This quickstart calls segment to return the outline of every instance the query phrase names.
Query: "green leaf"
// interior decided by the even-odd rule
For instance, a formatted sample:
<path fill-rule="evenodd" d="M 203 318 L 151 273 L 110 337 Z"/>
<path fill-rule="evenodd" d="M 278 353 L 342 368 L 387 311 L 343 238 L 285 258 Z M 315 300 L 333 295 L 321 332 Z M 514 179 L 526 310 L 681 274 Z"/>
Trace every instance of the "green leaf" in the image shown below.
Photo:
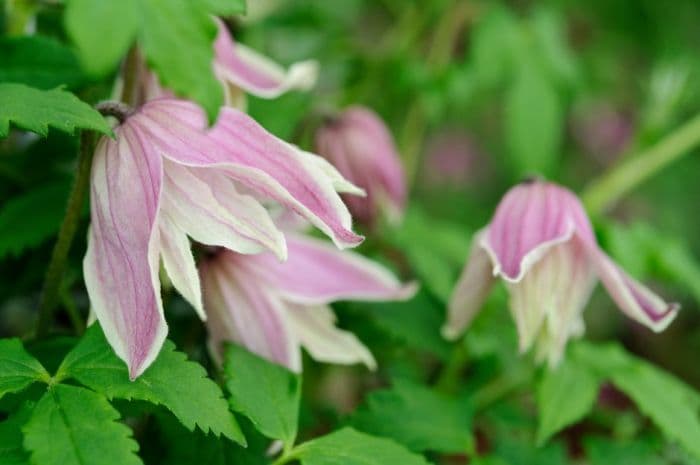
<path fill-rule="evenodd" d="M 111 129 L 106 120 L 94 109 L 71 93 L 60 89 L 42 90 L 15 83 L 0 83 L 0 138 L 8 136 L 10 122 L 23 129 L 37 133 L 43 136 L 47 136 L 49 125 L 64 132 L 73 133 L 77 128 L 94 130 L 111 136 Z"/>
<path fill-rule="evenodd" d="M 392 388 L 373 392 L 368 397 L 364 406 L 357 410 L 350 419 L 350 425 L 359 430 L 368 433 L 393 439 L 414 451 L 419 452 L 430 450 L 447 453 L 463 453 L 471 451 L 474 445 L 471 430 L 471 408 L 463 401 L 448 397 L 422 386 L 403 380 L 396 380 Z"/>
<path fill-rule="evenodd" d="M 421 455 L 412 453 L 402 446 L 388 439 L 374 437 L 357 431 L 351 428 L 344 428 L 326 436 L 301 444 L 291 453 L 292 457 L 298 460 L 304 465 L 425 465 L 429 464 Z"/>
<path fill-rule="evenodd" d="M 223 396 L 221 389 L 206 376 L 206 372 L 201 365 L 187 360 L 185 354 L 176 351 L 173 342 L 167 341 L 154 363 L 136 380 L 130 381 L 126 366 L 113 352 L 107 343 L 101 330 L 98 325 L 94 325 L 86 333 L 78 345 L 68 354 L 59 368 L 56 378 L 72 378 L 109 398 L 134 399 L 162 405 L 169 410 L 191 431 L 197 426 L 204 431 L 210 431 L 217 435 L 223 435 L 240 443 L 246 442 Z"/>
<path fill-rule="evenodd" d="M 531 20 L 532 29 L 538 40 L 537 44 L 549 73 L 556 81 L 564 85 L 573 86 L 579 78 L 579 71 L 575 56 L 568 46 L 567 41 L 565 18 L 553 10 L 546 8 L 537 8 Z"/>
<path fill-rule="evenodd" d="M 54 234 L 58 229 L 64 214 L 69 185 L 67 181 L 60 181 L 38 187 L 22 195 L 9 199 L 0 209 L 0 259 L 9 254 L 17 256 L 28 248 L 35 247 L 39 245 Z"/>
<path fill-rule="evenodd" d="M 607 438 L 591 436 L 584 439 L 583 443 L 586 455 L 591 465 L 661 465 L 667 462 L 660 457 L 658 447 L 646 441 L 638 440 L 615 442 Z"/>
<path fill-rule="evenodd" d="M 540 445 L 563 428 L 575 423 L 588 414 L 595 404 L 599 388 L 599 381 L 597 377 L 588 367 L 565 360 L 560 365 L 556 370 L 546 370 L 537 390 L 537 400 L 539 411 L 539 422 L 537 434 L 537 441 Z"/>
<path fill-rule="evenodd" d="M 134 40 L 141 23 L 138 0 L 101 1 L 87 0 L 68 0 L 65 12 L 65 26 L 68 34 L 77 47 L 81 63 L 86 72 L 96 77 L 101 77 L 114 70 Z"/>
<path fill-rule="evenodd" d="M 25 350 L 19 339 L 0 339 L 0 398 L 8 393 L 18 392 L 26 388 L 33 383 L 38 381 L 49 382 L 50 376 L 41 364 Z"/>
<path fill-rule="evenodd" d="M 475 72 L 481 85 L 487 87 L 493 87 L 503 83 L 510 74 L 513 66 L 515 45 L 520 34 L 520 28 L 516 18 L 506 8 L 494 7 L 486 14 L 481 17 L 474 30 L 471 54 Z"/>
<path fill-rule="evenodd" d="M 550 176 L 554 173 L 558 160 L 558 152 L 562 135 L 563 114 L 558 94 L 542 70 L 527 60 L 520 64 L 515 83 L 508 92 L 506 106 L 506 137 L 516 177 L 535 173 Z"/>
<path fill-rule="evenodd" d="M 648 416 L 670 440 L 677 442 L 697 458 L 700 459 L 700 395 L 683 382 L 649 363 L 630 354 L 620 347 L 613 344 L 598 346 L 582 342 L 573 346 L 572 355 L 575 361 L 586 364 L 602 378 L 608 379 L 635 402 L 641 412 Z"/>
<path fill-rule="evenodd" d="M 283 367 L 268 361 L 236 345 L 228 345 L 226 351 L 224 370 L 227 390 L 231 393 L 230 403 L 232 408 L 249 418 L 259 432 L 271 438 L 281 440 L 288 446 L 292 445 L 296 437 L 301 389 L 301 377 Z"/>
<path fill-rule="evenodd" d="M 245 14 L 247 10 L 247 4 L 246 0 L 200 0 L 200 2 L 206 10 L 214 14 L 222 16 L 228 16 L 241 14 Z"/>
<path fill-rule="evenodd" d="M 195 2 L 180 0 L 141 0 L 141 12 L 144 24 L 140 33 L 144 51 L 150 65 L 154 68 L 164 85 L 180 95 L 188 96 L 199 103 L 207 111 L 210 121 L 214 120 L 223 101 L 223 91 L 220 82 L 214 77 L 212 65 L 214 58 L 213 42 L 216 35 L 216 27 L 207 10 Z"/>
<path fill-rule="evenodd" d="M 33 404 L 29 403 L 25 403 L 18 411 L 13 414 L 6 420 L 0 423 L 0 463 L 4 465 L 29 465 L 29 455 L 23 446 L 23 439 L 22 428 L 28 420 L 33 410 Z"/>
<path fill-rule="evenodd" d="M 44 465 L 138 465 L 142 463 L 137 455 L 138 445 L 131 437 L 131 430 L 124 424 L 117 422 L 121 415 L 101 396 L 84 388 L 59 384 L 49 389 L 37 404 L 30 419 L 23 429 L 25 436 L 24 442 L 25 448 L 31 452 L 32 463 Z"/>
<path fill-rule="evenodd" d="M 78 62 L 73 52 L 56 40 L 47 37 L 37 36 L 29 36 L 27 37 L 0 38 L 0 82 L 16 82 L 43 89 L 49 89 L 63 85 L 74 87 L 80 84 L 84 79 Z"/>

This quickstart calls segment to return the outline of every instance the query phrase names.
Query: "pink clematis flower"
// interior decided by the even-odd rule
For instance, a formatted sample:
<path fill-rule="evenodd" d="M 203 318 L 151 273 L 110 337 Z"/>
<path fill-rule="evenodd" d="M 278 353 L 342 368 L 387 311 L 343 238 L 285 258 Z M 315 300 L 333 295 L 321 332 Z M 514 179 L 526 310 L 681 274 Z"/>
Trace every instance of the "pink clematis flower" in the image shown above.
<path fill-rule="evenodd" d="M 322 158 L 303 152 L 271 135 L 244 113 L 230 108 L 222 109 L 216 126 L 208 130 L 206 116 L 196 105 L 180 100 L 164 98 L 150 101 L 123 121 L 115 130 L 115 140 L 103 137 L 97 145 L 91 174 L 91 210 L 92 222 L 84 265 L 84 275 L 93 310 L 114 350 L 127 363 L 132 379 L 142 373 L 155 358 L 167 333 L 160 296 L 159 265 L 161 260 L 175 287 L 205 319 L 199 279 L 187 236 L 202 244 L 224 247 L 244 255 L 268 250 L 279 259 L 286 259 L 287 247 L 283 233 L 276 227 L 259 198 L 275 202 L 303 217 L 330 236 L 339 248 L 357 245 L 363 239 L 351 230 L 351 216 L 337 193 L 358 190 L 347 182 Z"/>
<path fill-rule="evenodd" d="M 348 109 L 336 118 L 329 119 L 316 133 L 316 151 L 331 162 L 347 179 L 367 192 L 367 198 L 348 197 L 344 199 L 356 219 L 370 226 L 374 224 L 380 213 L 385 213 L 391 219 L 396 220 L 401 216 L 405 208 L 407 194 L 405 176 L 392 136 L 383 121 L 372 111 L 363 107 L 356 106 Z"/>
<path fill-rule="evenodd" d="M 629 317 L 658 332 L 666 328 L 675 317 L 679 308 L 678 304 L 669 304 L 628 275 L 601 250 L 597 244 L 590 222 L 578 198 L 567 189 L 544 181 L 524 182 L 511 189 L 501 201 L 490 224 L 475 236 L 469 259 L 449 303 L 447 323 L 443 329 L 445 338 L 454 339 L 467 327 L 479 309 L 495 278 L 500 276 L 505 282 L 510 293 L 510 308 L 516 323 L 521 351 L 526 351 L 537 341 L 537 359 L 547 359 L 551 367 L 557 365 L 562 355 L 568 338 L 583 331 L 582 311 L 589 298 L 597 276 L 620 309 Z"/>
<path fill-rule="evenodd" d="M 211 351 L 215 356 L 220 353 L 222 341 L 233 341 L 241 344 L 259 355 L 298 372 L 301 368 L 300 347 L 304 347 L 315 360 L 341 364 L 363 363 L 371 369 L 375 368 L 375 361 L 368 349 L 351 333 L 338 329 L 335 325 L 335 316 L 328 304 L 338 300 L 396 300 L 410 298 L 415 292 L 415 285 L 403 285 L 387 270 L 362 256 L 348 251 L 340 251 L 325 242 L 295 234 L 287 234 L 289 257 L 286 262 L 280 262 L 270 253 L 244 255 L 222 249 L 200 265 L 205 306 L 209 315 L 208 324 Z"/>

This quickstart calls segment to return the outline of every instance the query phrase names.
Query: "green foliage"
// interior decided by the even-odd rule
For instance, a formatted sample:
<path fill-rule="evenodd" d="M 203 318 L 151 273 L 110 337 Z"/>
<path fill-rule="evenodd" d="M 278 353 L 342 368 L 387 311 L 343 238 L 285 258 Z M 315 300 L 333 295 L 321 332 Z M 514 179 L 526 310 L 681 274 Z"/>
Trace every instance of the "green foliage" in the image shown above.
<path fill-rule="evenodd" d="M 4 465 L 29 465 L 29 454 L 23 449 L 23 436 L 21 428 L 28 420 L 32 411 L 33 405 L 25 404 L 16 412 L 4 421 L 0 422 L 0 462 Z"/>
<path fill-rule="evenodd" d="M 351 428 L 344 428 L 326 436 L 304 443 L 296 448 L 290 456 L 300 461 L 302 465 L 385 465 L 390 464 L 413 465 L 424 465 L 428 464 L 422 456 L 414 454 L 391 440 L 375 437 L 356 431 Z"/>
<path fill-rule="evenodd" d="M 77 346 L 68 354 L 59 368 L 56 377 L 60 379 L 72 378 L 111 399 L 115 398 L 141 400 L 162 405 L 168 409 L 191 431 L 197 426 L 206 432 L 210 431 L 215 435 L 221 435 L 243 444 L 245 440 L 233 416 L 229 411 L 219 387 L 206 376 L 206 372 L 199 364 L 187 360 L 185 354 L 176 351 L 173 342 L 167 341 L 156 360 L 140 377 L 133 381 L 129 380 L 128 371 L 125 365 L 113 352 L 107 343 L 101 330 L 97 324 L 89 329 Z"/>
<path fill-rule="evenodd" d="M 23 429 L 25 434 L 24 445 L 32 454 L 32 463 L 47 465 L 111 465 L 115 464 L 128 465 L 138 465 L 142 463 L 136 454 L 139 445 L 131 438 L 131 430 L 126 426 L 116 421 L 121 416 L 103 397 L 89 390 L 79 387 L 59 384 L 50 388 L 35 407 L 31 417 Z"/>
<path fill-rule="evenodd" d="M 575 363 L 583 364 L 601 379 L 608 379 L 635 402 L 641 412 L 648 416 L 669 439 L 677 442 L 700 460 L 700 394 L 678 379 L 647 362 L 631 355 L 618 346 L 613 344 L 598 346 L 582 342 L 574 346 L 572 353 Z"/>
<path fill-rule="evenodd" d="M 226 355 L 223 369 L 226 379 L 226 386 L 231 395 L 230 400 L 231 408 L 249 418 L 258 431 L 271 438 L 282 440 L 286 446 L 291 446 L 296 438 L 301 390 L 301 377 L 278 365 L 261 358 L 239 346 L 229 345 L 226 350 Z"/>
<path fill-rule="evenodd" d="M 0 339 L 0 398 L 6 394 L 21 391 L 36 381 L 48 382 L 50 377 L 42 365 L 24 349 L 19 339 Z"/>
<path fill-rule="evenodd" d="M 396 379 L 391 389 L 379 390 L 369 394 L 364 407 L 359 408 L 351 417 L 349 422 L 355 429 L 375 435 L 390 438 L 414 451 L 420 452 L 430 450 L 448 453 L 464 453 L 472 450 L 474 445 L 471 430 L 472 408 L 464 401 L 449 397 L 427 388 L 408 381 Z"/>
<path fill-rule="evenodd" d="M 54 39 L 37 35 L 29 37 L 0 38 L 0 82 L 11 82 L 20 83 L 43 89 L 49 89 L 64 85 L 72 88 L 82 83 L 85 79 L 74 53 L 68 48 Z"/>
<path fill-rule="evenodd" d="M 641 440 L 623 441 L 616 442 L 602 437 L 592 436 L 584 439 L 584 445 L 586 453 L 591 465 L 606 465 L 610 464 L 621 465 L 660 465 L 665 463 L 660 456 L 656 446 L 648 441 Z"/>
<path fill-rule="evenodd" d="M 15 83 L 0 83 L 0 138 L 7 136 L 11 122 L 20 128 L 31 131 L 43 136 L 47 136 L 49 126 L 65 132 L 72 133 L 77 129 L 91 129 L 107 135 L 111 135 L 111 129 L 107 122 L 98 112 L 69 92 L 60 89 L 42 90 Z"/>
<path fill-rule="evenodd" d="M 245 14 L 247 10 L 246 0 L 202 0 L 201 3 L 206 9 L 214 14 L 225 16 Z"/>
<path fill-rule="evenodd" d="M 539 422 L 537 434 L 537 440 L 540 444 L 562 429 L 577 422 L 589 413 L 595 404 L 597 398 L 600 382 L 594 374 L 585 366 L 577 364 L 570 360 L 566 360 L 555 370 L 545 370 L 537 391 L 537 400 L 539 412 Z"/>
<path fill-rule="evenodd" d="M 0 259 L 8 255 L 17 256 L 27 249 L 37 246 L 50 237 L 58 230 L 64 213 L 66 199 L 68 194 L 69 184 L 65 181 L 58 181 L 39 187 L 24 194 L 14 197 L 0 208 Z"/>

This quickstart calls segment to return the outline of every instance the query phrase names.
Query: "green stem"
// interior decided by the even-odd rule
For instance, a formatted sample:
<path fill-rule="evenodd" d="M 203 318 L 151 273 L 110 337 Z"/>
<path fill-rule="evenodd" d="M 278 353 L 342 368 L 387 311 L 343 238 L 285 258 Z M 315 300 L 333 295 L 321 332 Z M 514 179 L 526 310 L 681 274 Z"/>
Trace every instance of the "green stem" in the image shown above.
<path fill-rule="evenodd" d="M 694 148 L 700 144 L 700 115 L 698 115 L 651 147 L 637 155 L 627 159 L 595 181 L 582 193 L 582 199 L 591 215 L 598 215 L 617 202 L 621 197 L 668 165 L 686 155 Z"/>
<path fill-rule="evenodd" d="M 458 388 L 461 376 L 469 359 L 464 340 L 459 340 L 453 349 L 450 358 L 441 371 L 434 385 L 436 389 L 444 393 L 454 393 Z"/>
<path fill-rule="evenodd" d="M 58 235 L 47 270 L 39 305 L 39 316 L 37 321 L 35 337 L 40 338 L 45 337 L 49 331 L 53 317 L 53 312 L 58 303 L 63 275 L 65 270 L 68 256 L 79 222 L 89 183 L 93 152 L 93 133 L 89 131 L 82 131 L 77 170 L 75 181 L 69 196 L 65 215 L 61 226 Z"/>

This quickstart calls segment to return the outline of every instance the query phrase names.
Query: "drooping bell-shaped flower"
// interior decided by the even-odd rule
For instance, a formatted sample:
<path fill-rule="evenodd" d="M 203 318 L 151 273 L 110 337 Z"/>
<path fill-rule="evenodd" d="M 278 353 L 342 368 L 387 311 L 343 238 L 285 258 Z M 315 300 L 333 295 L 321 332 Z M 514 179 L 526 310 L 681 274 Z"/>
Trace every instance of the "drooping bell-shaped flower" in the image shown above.
<path fill-rule="evenodd" d="M 365 190 L 367 194 L 366 198 L 348 197 L 344 198 L 355 219 L 369 225 L 374 224 L 380 214 L 385 214 L 390 219 L 396 219 L 403 213 L 406 201 L 406 181 L 400 158 L 389 130 L 379 116 L 367 108 L 355 106 L 348 109 L 336 117 L 328 119 L 319 129 L 316 134 L 316 151 L 331 162 L 349 181 Z"/>
<path fill-rule="evenodd" d="M 444 337 L 453 339 L 459 336 L 475 316 L 488 293 L 495 278 L 500 277 L 505 281 L 510 294 L 510 309 L 516 323 L 521 351 L 525 351 L 537 343 L 537 358 L 547 360 L 552 365 L 556 365 L 562 356 L 568 338 L 583 331 L 582 311 L 588 300 L 597 276 L 620 309 L 629 317 L 657 332 L 665 329 L 676 316 L 679 306 L 667 303 L 649 289 L 628 275 L 599 248 L 589 220 L 579 199 L 567 189 L 544 181 L 523 182 L 511 189 L 501 201 L 490 224 L 476 234 L 467 264 L 449 302 L 447 323 L 443 329 Z"/>
<path fill-rule="evenodd" d="M 187 236 L 202 244 L 223 247 L 241 254 L 257 253 L 267 250 L 280 259 L 286 259 L 287 249 L 283 233 L 275 226 L 261 200 L 274 202 L 303 217 L 330 236 L 339 248 L 357 245 L 363 239 L 351 231 L 351 216 L 336 191 L 357 191 L 322 158 L 302 151 L 270 134 L 244 113 L 229 107 L 221 110 L 217 124 L 208 130 L 205 114 L 195 104 L 175 99 L 153 99 L 127 118 L 115 130 L 115 139 L 103 137 L 97 144 L 91 175 L 91 226 L 84 266 L 84 273 L 92 308 L 114 350 L 127 363 L 132 379 L 142 373 L 155 358 L 167 333 L 160 296 L 159 265 L 161 260 L 174 285 L 204 319 L 199 279 Z"/>
<path fill-rule="evenodd" d="M 415 286 L 401 284 L 389 271 L 368 259 L 350 251 L 341 251 L 323 241 L 296 234 L 287 234 L 289 259 L 282 263 L 270 253 L 245 255 L 221 249 L 200 264 L 200 270 L 212 353 L 217 356 L 224 341 L 235 341 L 263 357 L 297 371 L 301 369 L 300 347 L 304 347 L 313 358 L 319 361 L 342 364 L 363 363 L 370 368 L 375 368 L 375 361 L 368 349 L 351 333 L 337 328 L 333 311 L 328 304 L 338 300 L 354 300 L 377 301 L 407 299 L 415 293 Z"/>

